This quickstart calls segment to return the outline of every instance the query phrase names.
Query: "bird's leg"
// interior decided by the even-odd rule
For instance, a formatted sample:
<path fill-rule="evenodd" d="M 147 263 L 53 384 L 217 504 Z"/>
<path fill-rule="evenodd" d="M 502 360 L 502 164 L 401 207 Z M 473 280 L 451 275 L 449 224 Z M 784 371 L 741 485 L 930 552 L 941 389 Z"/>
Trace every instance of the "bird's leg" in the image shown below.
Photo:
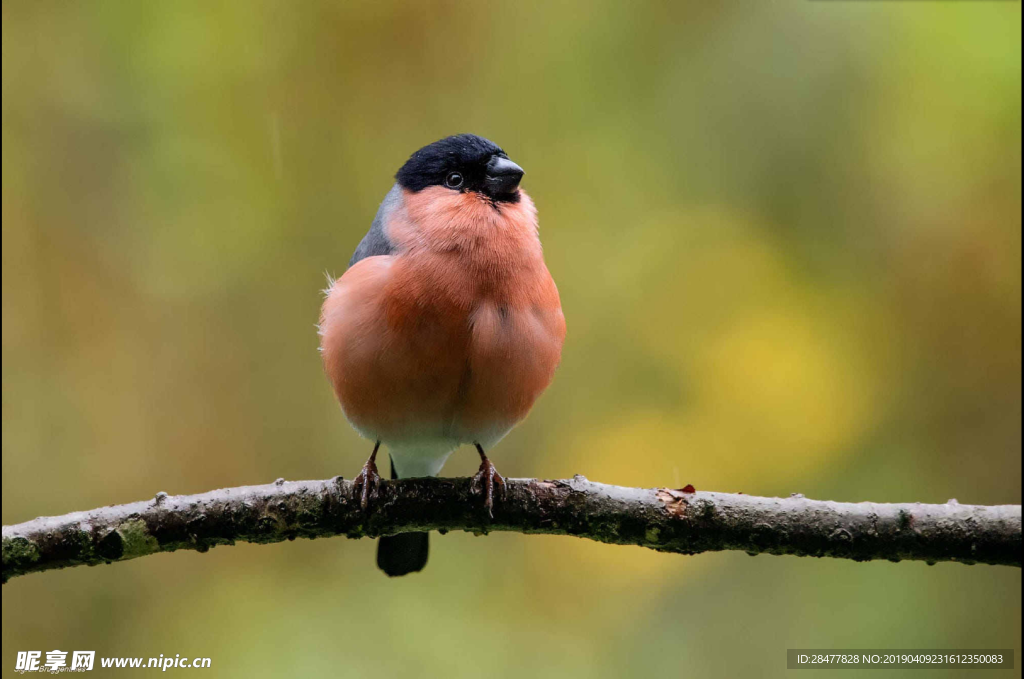
<path fill-rule="evenodd" d="M 480 492 L 482 483 L 485 498 L 484 506 L 493 519 L 493 506 L 494 486 L 498 486 L 500 495 L 504 499 L 506 488 L 505 480 L 488 458 L 480 444 L 474 444 L 481 458 L 481 464 L 478 472 L 473 478 L 473 492 Z"/>
<path fill-rule="evenodd" d="M 379 486 L 381 481 L 375 461 L 376 456 L 380 446 L 380 442 L 378 439 L 369 458 L 353 481 L 355 491 L 359 494 L 361 509 L 366 510 L 371 499 L 376 499 Z"/>

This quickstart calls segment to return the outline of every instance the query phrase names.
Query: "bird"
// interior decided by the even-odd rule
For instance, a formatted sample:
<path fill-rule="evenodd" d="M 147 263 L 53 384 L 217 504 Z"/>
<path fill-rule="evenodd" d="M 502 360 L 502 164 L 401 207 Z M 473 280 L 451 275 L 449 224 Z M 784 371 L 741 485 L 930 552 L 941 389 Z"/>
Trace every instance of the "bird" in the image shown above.
<path fill-rule="evenodd" d="M 486 454 L 523 419 L 552 380 L 560 359 L 567 329 L 558 291 L 543 257 L 535 203 L 519 185 L 525 171 L 494 143 L 474 134 L 455 134 L 420 148 L 400 167 L 368 230 L 356 248 L 345 273 L 328 284 L 318 323 L 322 364 L 346 419 L 374 448 L 353 483 L 363 511 L 377 498 L 381 480 L 375 460 L 382 443 L 389 451 L 392 479 L 437 476 L 450 455 L 461 445 L 473 445 L 482 462 L 471 486 L 492 518 L 495 497 L 502 498 L 506 482 Z M 427 532 L 408 532 L 379 538 L 376 564 L 387 576 L 401 576 L 424 569 L 430 547 Z"/>

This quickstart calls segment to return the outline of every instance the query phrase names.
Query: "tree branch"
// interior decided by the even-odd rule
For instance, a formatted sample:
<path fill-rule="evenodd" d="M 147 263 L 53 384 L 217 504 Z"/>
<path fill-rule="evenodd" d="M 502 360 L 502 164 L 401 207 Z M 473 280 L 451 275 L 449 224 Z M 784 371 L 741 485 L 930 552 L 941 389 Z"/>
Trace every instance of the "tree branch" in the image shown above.
<path fill-rule="evenodd" d="M 595 483 L 580 476 L 561 481 L 509 479 L 506 497 L 495 503 L 493 520 L 487 516 L 468 478 L 425 478 L 382 482 L 379 496 L 366 513 L 361 511 L 351 483 L 339 477 L 324 481 L 300 481 L 224 489 L 191 496 L 170 496 L 160 492 L 153 500 L 34 520 L 2 528 L 2 579 L 64 567 L 101 564 L 181 549 L 201 551 L 238 541 L 265 543 L 342 535 L 355 538 L 422 530 L 507 531 L 570 535 L 607 543 L 636 545 L 660 551 L 687 554 L 724 550 L 866 560 L 878 559 L 940 561 L 1022 566 L 1021 505 L 987 506 L 960 505 L 953 500 L 943 505 L 852 503 L 809 500 L 797 495 L 786 499 L 681 490 L 628 488 Z"/>

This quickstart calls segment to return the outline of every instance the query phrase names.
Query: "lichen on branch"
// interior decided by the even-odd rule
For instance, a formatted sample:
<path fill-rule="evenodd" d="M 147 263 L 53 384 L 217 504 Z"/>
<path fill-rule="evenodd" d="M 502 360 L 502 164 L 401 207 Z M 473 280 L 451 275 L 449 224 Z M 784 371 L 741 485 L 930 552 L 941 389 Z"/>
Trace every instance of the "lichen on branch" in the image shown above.
<path fill-rule="evenodd" d="M 568 480 L 509 479 L 504 497 L 496 501 L 491 519 L 468 478 L 422 478 L 382 482 L 377 500 L 364 512 L 350 482 L 339 477 L 322 481 L 277 481 L 273 484 L 222 489 L 197 495 L 171 496 L 159 492 L 152 500 L 33 520 L 2 528 L 3 581 L 29 573 L 82 565 L 97 565 L 182 549 L 201 551 L 237 542 L 268 543 L 297 539 L 343 536 L 358 538 L 425 530 L 504 531 L 566 535 L 683 554 L 728 550 L 771 554 L 873 560 L 978 563 L 1021 567 L 1021 505 L 988 506 L 945 504 L 840 503 L 799 497 L 773 498 L 680 489 L 642 489 L 599 484 L 578 476 Z"/>

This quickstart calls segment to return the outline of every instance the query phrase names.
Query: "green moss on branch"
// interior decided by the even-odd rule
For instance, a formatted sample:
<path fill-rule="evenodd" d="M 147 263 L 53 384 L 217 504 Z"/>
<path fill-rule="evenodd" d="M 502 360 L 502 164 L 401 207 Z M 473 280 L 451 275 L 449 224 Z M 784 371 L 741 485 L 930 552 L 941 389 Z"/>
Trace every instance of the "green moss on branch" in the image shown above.
<path fill-rule="evenodd" d="M 549 481 L 529 479 L 510 479 L 506 497 L 495 504 L 493 520 L 487 515 L 468 478 L 428 478 L 383 482 L 378 500 L 364 514 L 353 494 L 352 483 L 338 477 L 324 481 L 279 481 L 266 485 L 223 489 L 192 496 L 170 496 L 159 492 L 152 500 L 51 517 L 3 527 L 3 581 L 29 573 L 82 565 L 96 565 L 181 549 L 203 550 L 240 541 L 263 544 L 303 538 L 343 536 L 357 538 L 424 530 L 507 531 L 569 535 L 614 544 L 635 545 L 660 551 L 688 554 L 722 550 L 866 560 L 919 560 L 1021 566 L 1021 506 L 994 506 L 865 503 L 841 503 L 796 497 L 776 498 L 685 490 L 628 488 L 595 483 L 578 476 L 569 480 Z"/>

